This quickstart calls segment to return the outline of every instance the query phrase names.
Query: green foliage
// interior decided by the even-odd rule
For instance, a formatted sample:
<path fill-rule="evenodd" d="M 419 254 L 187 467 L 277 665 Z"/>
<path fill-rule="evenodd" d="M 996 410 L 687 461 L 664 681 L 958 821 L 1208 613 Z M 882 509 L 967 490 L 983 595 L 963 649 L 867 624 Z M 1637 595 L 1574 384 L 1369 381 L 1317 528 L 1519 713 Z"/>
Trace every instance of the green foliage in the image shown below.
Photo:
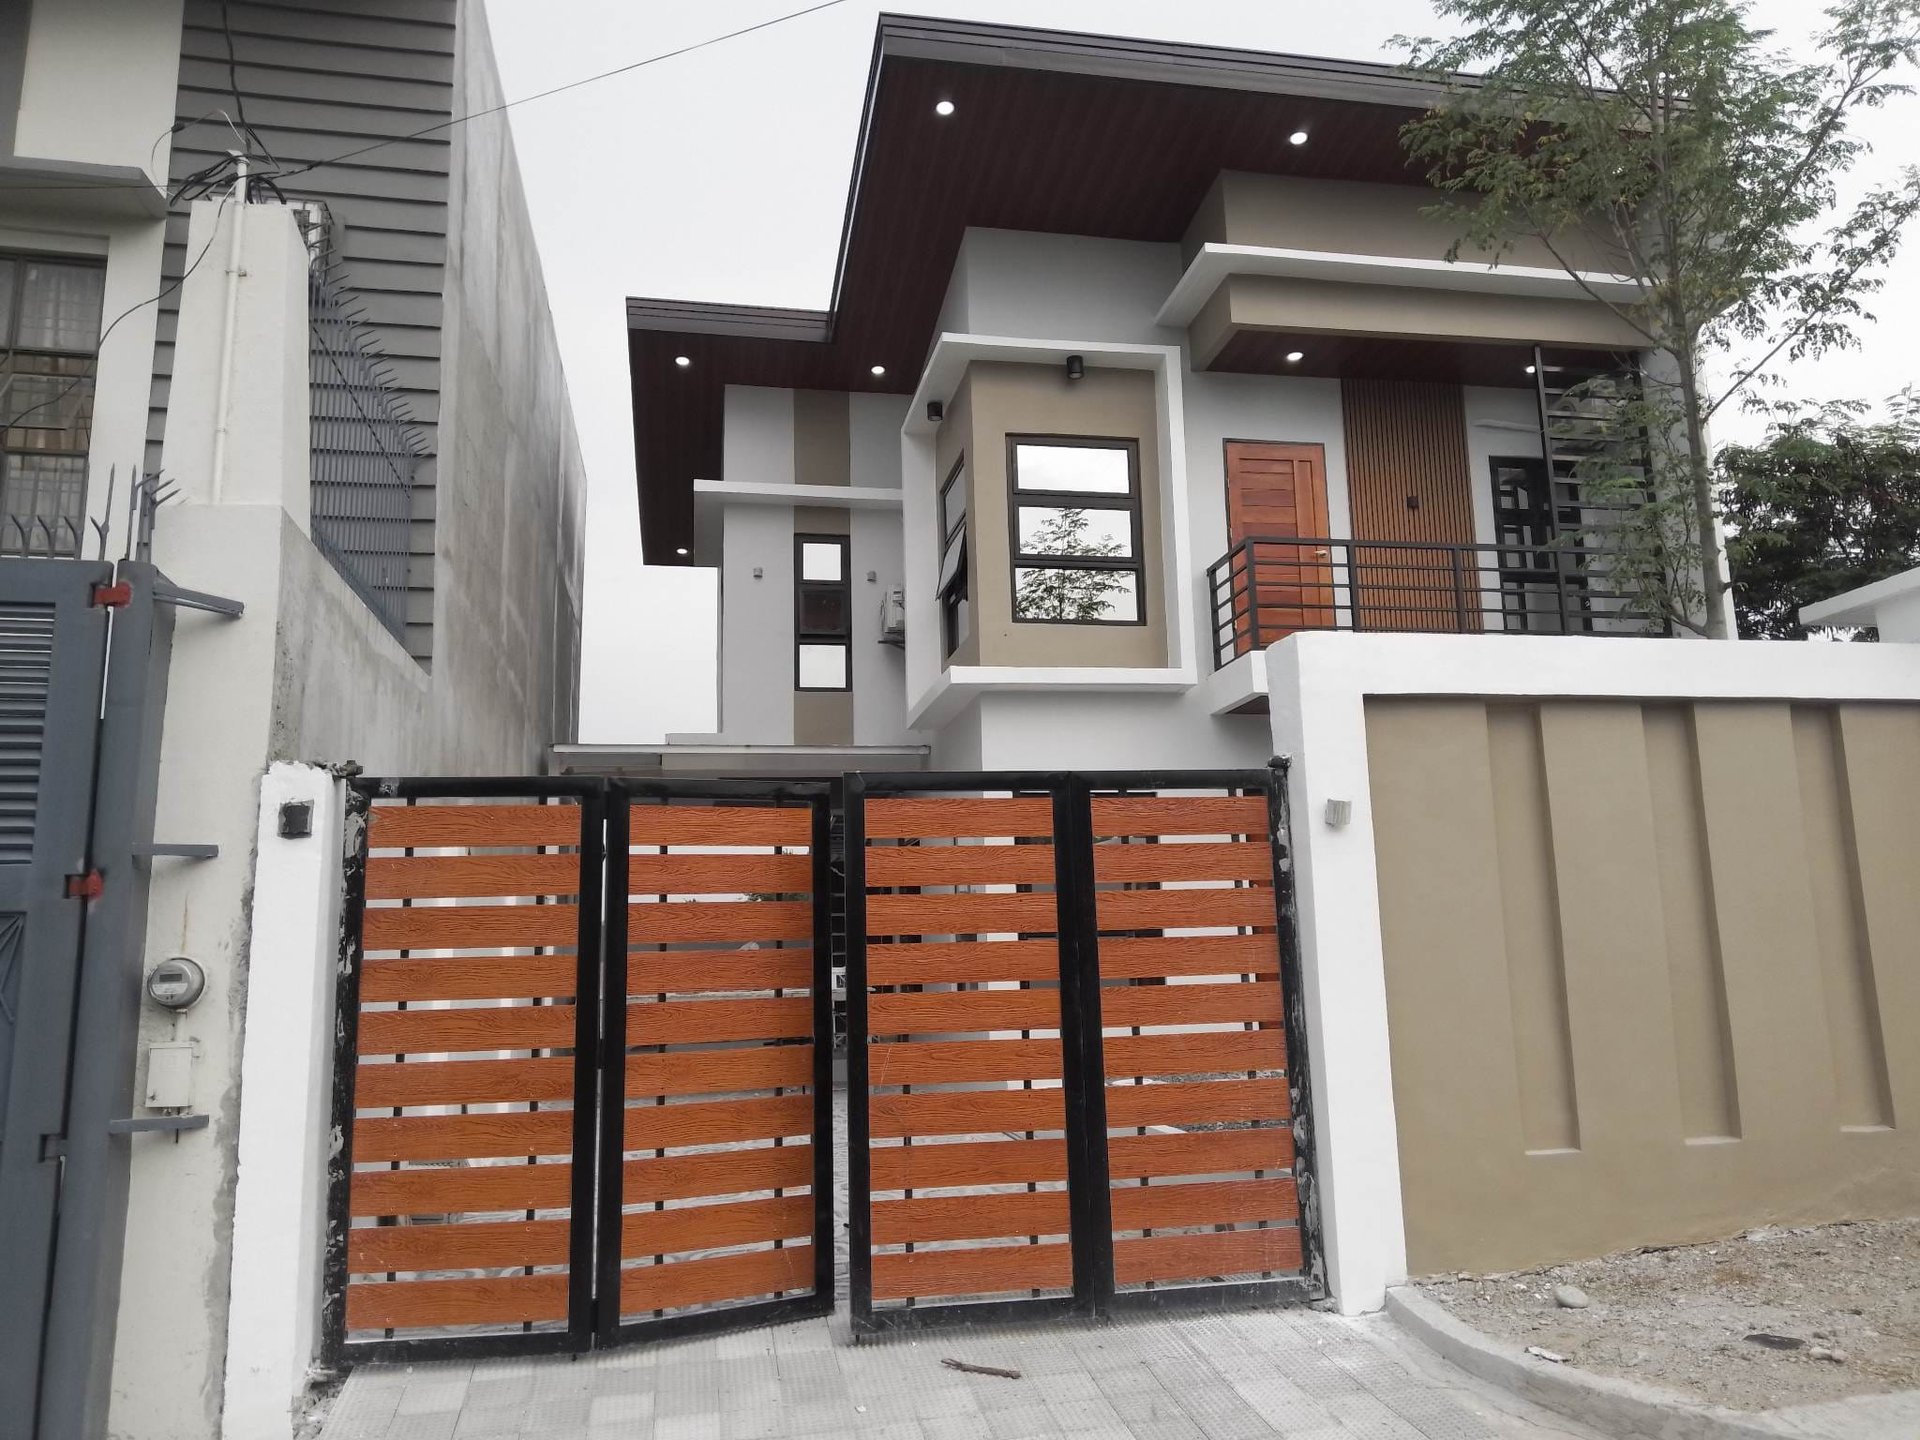
<path fill-rule="evenodd" d="M 1036 568 L 1023 571 L 1016 585 L 1016 615 L 1029 620 L 1095 620 L 1106 616 L 1111 601 L 1126 589 L 1128 574 L 1109 570 L 1080 570 Z M 1087 534 L 1089 523 L 1085 509 L 1067 507 L 1040 524 L 1022 546 L 1031 553 L 1066 556 L 1113 557 L 1123 548 L 1111 539 L 1095 539 Z"/>
<path fill-rule="evenodd" d="M 1775 426 L 1761 445 L 1724 447 L 1717 458 L 1727 520 L 1735 532 L 1727 541 L 1740 631 L 1749 638 L 1796 639 L 1808 634 L 1796 616 L 1801 607 L 1920 565 L 1920 404 L 1910 392 L 1894 403 L 1892 419 L 1880 424 L 1860 424 L 1856 407 L 1824 406 Z"/>

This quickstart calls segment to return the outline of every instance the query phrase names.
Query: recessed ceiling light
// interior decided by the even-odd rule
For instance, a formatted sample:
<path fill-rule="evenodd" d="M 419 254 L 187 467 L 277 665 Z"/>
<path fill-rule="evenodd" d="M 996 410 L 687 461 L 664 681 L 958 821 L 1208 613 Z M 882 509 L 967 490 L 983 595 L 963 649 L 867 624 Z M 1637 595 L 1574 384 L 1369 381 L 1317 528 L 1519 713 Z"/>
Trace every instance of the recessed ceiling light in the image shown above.
<path fill-rule="evenodd" d="M 877 364 L 870 367 L 870 373 L 876 377 L 881 377 L 885 375 L 887 368 L 883 365 Z"/>
<path fill-rule="evenodd" d="M 1297 130 L 1289 135 L 1289 143 L 1296 147 L 1305 145 L 1310 137 L 1306 130 Z"/>
<path fill-rule="evenodd" d="M 1304 359 L 1304 352 L 1295 350 L 1287 353 L 1285 357 L 1288 364 L 1296 364 L 1300 362 Z"/>
<path fill-rule="evenodd" d="M 677 367 L 686 368 L 692 364 L 690 356 L 680 355 L 675 357 L 674 363 Z"/>
<path fill-rule="evenodd" d="M 686 556 L 690 553 L 687 547 L 677 547 L 675 551 L 676 555 L 681 556 Z"/>
<path fill-rule="evenodd" d="M 956 108 L 953 101 L 943 98 L 937 102 L 934 108 L 936 115 L 946 117 L 954 114 Z"/>
<path fill-rule="evenodd" d="M 1525 373 L 1532 375 L 1537 373 L 1537 366 L 1530 364 L 1525 367 Z"/>

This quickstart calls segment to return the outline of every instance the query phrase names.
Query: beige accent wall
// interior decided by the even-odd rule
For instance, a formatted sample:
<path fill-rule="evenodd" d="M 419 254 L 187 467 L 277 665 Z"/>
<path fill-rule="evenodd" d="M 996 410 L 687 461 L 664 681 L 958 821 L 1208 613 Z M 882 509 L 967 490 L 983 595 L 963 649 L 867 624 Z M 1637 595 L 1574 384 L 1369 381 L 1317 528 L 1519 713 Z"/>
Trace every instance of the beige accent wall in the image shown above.
<path fill-rule="evenodd" d="M 847 392 L 793 391 L 794 477 L 796 484 L 847 486 L 850 482 L 850 397 Z"/>
<path fill-rule="evenodd" d="M 851 688 L 844 691 L 793 691 L 793 743 L 797 745 L 850 745 L 854 743 L 854 695 Z M 850 535 L 850 512 L 838 507 L 798 506 L 794 508 L 794 535 Z M 800 457 L 799 426 L 799 407 L 796 403 L 796 462 Z M 862 587 L 850 583 L 854 603 L 858 603 Z M 797 483 L 835 483 L 821 480 L 808 480 L 800 476 Z M 796 402 L 803 396 L 826 392 L 796 392 Z M 852 655 L 848 654 L 850 680 L 852 675 Z M 845 394 L 841 395 L 843 421 Z M 840 484 L 847 484 L 843 470 Z M 849 548 L 849 566 L 853 559 Z"/>
<path fill-rule="evenodd" d="M 1404 1206 L 1410 1271 L 1495 1270 L 1734 1234 L 1753 1225 L 1920 1213 L 1920 705 L 1370 700 L 1366 712 Z"/>

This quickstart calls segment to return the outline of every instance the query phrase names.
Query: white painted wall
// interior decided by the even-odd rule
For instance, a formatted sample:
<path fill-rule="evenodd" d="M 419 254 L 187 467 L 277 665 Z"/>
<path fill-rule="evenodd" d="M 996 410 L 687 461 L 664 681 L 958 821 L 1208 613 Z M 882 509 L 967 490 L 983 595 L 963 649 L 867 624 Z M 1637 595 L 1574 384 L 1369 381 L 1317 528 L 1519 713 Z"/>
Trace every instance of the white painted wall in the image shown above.
<path fill-rule="evenodd" d="M 784 506 L 730 505 L 724 511 L 721 575 L 721 686 L 720 733 L 727 742 L 747 744 L 793 744 L 794 597 L 794 511 Z M 790 440 L 785 455 L 790 480 L 792 451 Z M 790 424 L 791 392 L 775 392 L 786 397 Z"/>
<path fill-rule="evenodd" d="M 727 386 L 723 402 L 723 475 L 706 478 L 767 484 L 794 484 L 794 391 L 763 387 Z"/>
<path fill-rule="evenodd" d="M 855 745 L 895 745 L 915 742 L 906 724 L 905 689 L 905 653 L 902 647 L 880 643 L 880 609 L 885 593 L 904 586 L 902 521 L 898 510 L 856 510 L 851 513 L 851 559 L 854 614 L 852 664 Z M 892 449 L 897 465 L 897 439 Z"/>
<path fill-rule="evenodd" d="M 1496 544 L 1492 496 L 1491 460 L 1495 457 L 1542 457 L 1543 449 L 1539 432 L 1540 415 L 1537 394 L 1532 390 L 1463 386 L 1463 395 L 1477 543 Z"/>
<path fill-rule="evenodd" d="M 899 488 L 901 481 L 898 435 L 910 402 L 909 397 L 856 392 L 849 395 L 849 485 L 856 487 Z"/>
<path fill-rule="evenodd" d="M 941 331 L 1042 339 L 1066 339 L 1164 345 L 1180 344 L 1183 332 L 1156 326 L 1153 317 L 1179 279 L 1182 267 L 1178 245 L 975 227 L 964 234 L 940 327 Z"/>
<path fill-rule="evenodd" d="M 168 159 L 167 132 L 174 122 L 183 0 L 60 0 L 32 5 L 14 149 L 19 156 L 141 168 L 164 183 Z"/>

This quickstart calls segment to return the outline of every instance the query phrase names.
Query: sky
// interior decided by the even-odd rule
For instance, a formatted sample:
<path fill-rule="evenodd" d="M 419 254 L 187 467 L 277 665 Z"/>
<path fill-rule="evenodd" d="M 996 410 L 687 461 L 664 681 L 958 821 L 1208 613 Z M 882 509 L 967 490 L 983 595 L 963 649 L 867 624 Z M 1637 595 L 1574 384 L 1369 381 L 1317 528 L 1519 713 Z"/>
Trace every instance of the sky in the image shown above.
<path fill-rule="evenodd" d="M 811 308 L 827 306 L 876 20 L 882 10 L 1355 59 L 1400 60 L 1393 36 L 1430 33 L 1437 24 L 1425 0 L 1000 0 L 996 3 L 844 0 L 832 7 L 473 122 L 512 126 L 589 478 L 580 740 L 607 743 L 659 743 L 667 733 L 716 729 L 717 589 L 713 570 L 641 565 L 623 304 L 629 295 Z M 696 6 L 631 0 L 486 0 L 505 95 L 512 100 L 765 21 L 814 0 L 705 0 Z M 1878 298 L 1860 349 L 1784 370 L 1786 392 L 1810 399 L 1882 400 L 1911 376 L 1909 338 L 1920 319 L 1920 234 Z M 1859 175 L 1868 180 L 1920 157 L 1920 97 L 1868 116 L 1857 128 L 1876 148 Z M 1755 0 L 1754 19 L 1799 46 L 1819 16 L 1806 0 Z M 1730 413 L 1715 426 L 1720 440 L 1759 438 L 1762 422 Z"/>

